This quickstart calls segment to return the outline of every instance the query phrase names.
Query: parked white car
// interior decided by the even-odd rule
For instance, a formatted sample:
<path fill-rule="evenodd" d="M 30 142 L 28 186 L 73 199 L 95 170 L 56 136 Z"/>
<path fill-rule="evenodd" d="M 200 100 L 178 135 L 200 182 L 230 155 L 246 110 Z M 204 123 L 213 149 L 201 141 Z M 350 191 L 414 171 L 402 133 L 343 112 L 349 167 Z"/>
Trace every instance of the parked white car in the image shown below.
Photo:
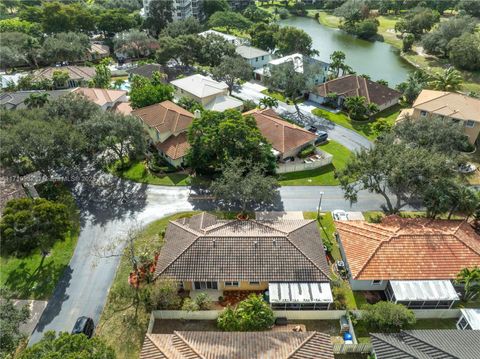
<path fill-rule="evenodd" d="M 347 212 L 346 212 L 343 210 L 336 210 L 332 211 L 333 218 L 336 220 L 343 221 L 347 221 L 349 220 Z"/>

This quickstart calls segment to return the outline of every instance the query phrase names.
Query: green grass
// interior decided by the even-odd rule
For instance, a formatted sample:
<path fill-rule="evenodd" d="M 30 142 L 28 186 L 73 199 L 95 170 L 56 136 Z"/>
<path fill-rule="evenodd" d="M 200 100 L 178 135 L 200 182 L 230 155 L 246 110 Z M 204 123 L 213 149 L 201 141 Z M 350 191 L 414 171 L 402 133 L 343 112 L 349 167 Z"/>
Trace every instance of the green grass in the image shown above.
<path fill-rule="evenodd" d="M 156 185 L 177 186 L 184 186 L 188 185 L 191 178 L 188 174 L 180 173 L 170 173 L 162 175 L 156 175 L 151 173 L 145 165 L 144 161 L 133 161 L 130 167 L 124 170 L 118 170 L 113 173 L 122 178 L 130 180 L 136 182 L 152 184 Z"/>
<path fill-rule="evenodd" d="M 276 99 L 281 102 L 287 103 L 288 100 L 286 98 L 282 93 L 276 91 L 272 91 L 267 89 L 263 90 L 260 92 L 265 95 Z"/>
<path fill-rule="evenodd" d="M 11 291 L 15 298 L 20 299 L 31 299 L 44 300 L 49 299 L 53 292 L 58 281 L 61 277 L 68 265 L 72 256 L 77 242 L 79 229 L 79 214 L 75 203 L 73 197 L 65 186 L 59 185 L 52 187 L 47 192 L 47 183 L 37 187 L 38 192 L 41 196 L 50 200 L 57 200 L 67 205 L 71 213 L 73 224 L 73 228 L 67 235 L 64 241 L 59 241 L 55 243 L 47 257 L 43 257 L 40 250 L 35 250 L 31 254 L 21 257 L 10 256 L 4 255 L 0 256 L 0 286 L 4 286 Z"/>
<path fill-rule="evenodd" d="M 345 113 L 341 112 L 337 113 L 333 113 L 323 109 L 317 108 L 311 111 L 313 114 L 327 119 L 343 127 L 350 129 L 371 140 L 373 140 L 380 134 L 375 131 L 373 126 L 376 120 L 381 119 L 386 119 L 388 124 L 393 125 L 400 112 L 402 108 L 400 105 L 395 105 L 388 109 L 382 111 L 378 113 L 373 116 L 373 120 L 368 122 L 361 122 L 351 121 Z"/>
<path fill-rule="evenodd" d="M 415 324 L 408 329 L 456 329 L 456 325 L 457 319 L 455 318 L 452 318 L 448 319 L 421 319 L 417 320 Z"/>
<path fill-rule="evenodd" d="M 129 290 L 128 277 L 132 269 L 131 264 L 126 256 L 122 256 L 121 260 L 98 325 L 96 330 L 96 334 L 104 339 L 106 343 L 115 349 L 118 359 L 123 359 L 138 358 L 139 354 L 149 322 L 150 313 L 141 304 L 138 308 L 137 315 L 135 318 L 135 308 L 122 294 Z M 135 245 L 138 249 L 155 244 L 161 247 L 162 241 L 159 235 L 167 226 L 169 221 L 195 214 L 197 212 L 184 212 L 160 219 L 149 224 L 138 236 Z"/>
<path fill-rule="evenodd" d="M 347 148 L 335 141 L 330 140 L 325 144 L 319 145 L 318 148 L 333 155 L 333 159 L 332 164 L 313 170 L 288 173 L 279 175 L 279 183 L 284 186 L 289 185 L 297 186 L 302 185 L 338 185 L 338 181 L 334 176 L 334 170 L 340 170 L 344 168 L 352 153 Z"/>
<path fill-rule="evenodd" d="M 325 26 L 334 28 L 338 28 L 340 24 L 340 18 L 335 16 L 330 13 L 323 11 L 319 11 L 319 17 L 318 19 L 319 23 Z"/>

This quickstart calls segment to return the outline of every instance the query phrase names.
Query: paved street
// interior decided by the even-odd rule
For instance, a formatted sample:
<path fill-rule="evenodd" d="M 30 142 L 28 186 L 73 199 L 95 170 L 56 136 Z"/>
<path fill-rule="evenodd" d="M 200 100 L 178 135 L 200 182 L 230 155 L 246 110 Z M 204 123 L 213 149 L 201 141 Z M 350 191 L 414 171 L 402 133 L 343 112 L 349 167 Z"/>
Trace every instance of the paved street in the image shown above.
<path fill-rule="evenodd" d="M 338 142 L 352 151 L 356 151 L 362 148 L 369 148 L 372 144 L 369 140 L 356 132 L 338 125 L 326 119 L 316 116 L 311 113 L 311 110 L 315 108 L 313 102 L 306 101 L 298 105 L 303 116 L 303 118 L 299 119 L 294 106 L 279 101 L 279 106 L 275 110 L 281 114 L 291 118 L 304 125 L 314 125 L 318 128 L 327 132 L 330 138 Z M 258 104 L 261 99 L 266 96 L 260 92 L 266 88 L 255 83 L 247 82 L 239 88 L 234 91 L 234 95 L 246 100 L 248 99 L 253 101 Z"/>
<path fill-rule="evenodd" d="M 122 180 L 106 174 L 89 176 L 94 180 L 76 184 L 73 189 L 82 213 L 80 234 L 77 246 L 71 261 L 46 308 L 31 339 L 31 343 L 38 341 L 46 330 L 70 331 L 77 317 L 84 315 L 92 317 L 97 324 L 119 261 L 119 257 L 101 258 L 99 249 L 104 249 L 110 244 L 116 244 L 115 253 L 121 253 L 123 243 L 115 240 L 122 236 L 133 226 L 144 224 L 173 213 L 192 209 L 205 210 L 216 208 L 216 204 L 210 198 L 190 196 L 189 187 L 170 187 L 143 185 Z M 359 194 L 359 203 L 351 207 L 344 199 L 341 189 L 333 186 L 315 187 L 281 187 L 278 200 L 271 209 L 293 211 L 316 211 L 321 193 L 323 191 L 322 210 L 349 209 L 360 211 L 380 209 L 383 202 L 382 197 L 364 192 Z"/>

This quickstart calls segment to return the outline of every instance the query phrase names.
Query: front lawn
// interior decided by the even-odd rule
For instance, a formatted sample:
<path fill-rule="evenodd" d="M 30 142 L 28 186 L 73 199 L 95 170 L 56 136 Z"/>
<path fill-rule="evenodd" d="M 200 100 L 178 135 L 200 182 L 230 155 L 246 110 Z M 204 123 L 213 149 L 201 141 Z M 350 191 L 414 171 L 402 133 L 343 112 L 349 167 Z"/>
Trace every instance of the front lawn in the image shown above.
<path fill-rule="evenodd" d="M 188 185 L 191 177 L 187 174 L 183 173 L 168 173 L 160 175 L 156 175 L 150 172 L 146 166 L 144 161 L 132 161 L 131 166 L 123 170 L 116 170 L 112 173 L 122 178 L 130 180 L 135 182 L 151 184 L 155 185 L 178 186 L 184 186 Z"/>
<path fill-rule="evenodd" d="M 96 330 L 96 334 L 106 341 L 106 343 L 115 349 L 118 359 L 123 359 L 138 358 L 139 354 L 148 326 L 150 315 L 141 304 L 138 306 L 136 316 L 135 315 L 136 308 L 131 302 L 125 294 L 130 290 L 128 282 L 128 278 L 132 268 L 127 256 L 122 256 L 115 278 L 110 290 L 106 303 Z M 135 246 L 140 249 L 147 245 L 161 240 L 159 234 L 165 230 L 169 221 L 195 214 L 197 212 L 183 212 L 157 220 L 148 225 L 138 236 Z"/>
<path fill-rule="evenodd" d="M 280 174 L 279 177 L 279 182 L 281 186 L 291 185 L 295 186 L 306 185 L 338 185 L 339 183 L 334 175 L 334 171 L 343 169 L 351 155 L 351 153 L 347 148 L 335 141 L 329 139 L 328 143 L 323 144 L 318 146 L 319 149 L 333 155 L 333 159 L 331 164 L 312 170 Z"/>
<path fill-rule="evenodd" d="M 79 230 L 79 217 L 78 210 L 74 201 L 73 197 L 68 190 L 63 184 L 58 184 L 47 188 L 47 183 L 37 188 L 40 196 L 50 200 L 55 200 L 66 204 L 71 213 L 73 224 L 73 228 L 63 241 L 59 241 L 55 243 L 47 257 L 43 257 L 39 249 L 34 251 L 30 254 L 22 257 L 18 257 L 5 255 L 0 255 L 0 286 L 4 286 L 10 290 L 16 299 L 29 299 L 44 300 L 49 299 L 53 292 L 58 281 L 67 268 L 74 251 L 77 242 Z"/>
<path fill-rule="evenodd" d="M 288 100 L 286 98 L 282 93 L 275 91 L 271 91 L 268 89 L 264 89 L 266 90 L 262 90 L 261 93 L 269 97 L 275 98 L 276 99 L 281 102 L 287 103 Z"/>
<path fill-rule="evenodd" d="M 323 109 L 317 108 L 311 111 L 315 115 L 324 118 L 341 126 L 350 129 L 371 140 L 378 138 L 379 133 L 375 131 L 374 125 L 377 120 L 381 119 L 385 119 L 387 123 L 393 126 L 402 108 L 400 105 L 395 105 L 388 109 L 382 111 L 373 116 L 374 120 L 367 122 L 361 122 L 351 121 L 345 113 L 341 112 L 337 113 L 333 113 Z"/>

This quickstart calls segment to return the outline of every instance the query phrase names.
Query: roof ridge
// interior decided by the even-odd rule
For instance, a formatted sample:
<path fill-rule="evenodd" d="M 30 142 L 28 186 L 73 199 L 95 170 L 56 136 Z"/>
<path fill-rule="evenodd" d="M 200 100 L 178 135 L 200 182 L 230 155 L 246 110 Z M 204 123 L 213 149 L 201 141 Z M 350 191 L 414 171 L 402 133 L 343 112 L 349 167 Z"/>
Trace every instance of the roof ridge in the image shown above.
<path fill-rule="evenodd" d="M 412 331 L 407 331 L 403 330 L 399 333 L 402 334 L 403 334 L 413 338 L 418 341 L 430 347 L 443 353 L 449 355 L 451 355 L 455 358 L 459 358 L 453 355 L 455 354 L 446 351 L 423 340 L 414 335 L 415 331 L 411 330 Z M 427 355 L 429 355 L 422 350 L 412 346 L 415 350 L 419 351 L 424 354 Z"/>
<path fill-rule="evenodd" d="M 166 356 L 166 354 L 157 344 L 152 338 L 152 333 L 147 333 L 146 336 L 147 338 L 154 347 L 161 353 Z M 143 344 L 142 348 L 144 346 Z"/>
<path fill-rule="evenodd" d="M 410 356 L 414 355 L 416 353 L 413 353 L 397 346 L 390 343 L 377 335 L 377 333 L 370 333 L 371 334 L 369 335 L 374 337 L 378 340 L 382 341 L 384 344 L 394 348 L 394 349 L 402 352 Z M 399 334 L 401 333 L 379 333 L 382 335 L 390 335 Z M 420 352 L 420 354 L 426 354 L 420 351 L 415 348 L 411 348 L 416 352 Z M 417 358 L 415 359 L 419 359 L 421 358 Z"/>
<path fill-rule="evenodd" d="M 478 250 L 474 248 L 468 243 L 463 240 L 462 236 L 457 235 L 457 233 L 465 224 L 469 225 L 467 221 L 465 220 L 466 221 L 462 221 L 457 228 L 452 234 L 457 240 L 458 240 L 465 246 L 471 250 L 479 255 L 480 255 L 480 250 Z"/>
<path fill-rule="evenodd" d="M 298 352 L 305 344 L 313 338 L 317 332 L 315 331 L 313 331 L 311 335 L 310 335 L 303 341 L 302 342 L 299 346 L 292 351 L 287 355 L 287 359 L 292 358 L 294 354 Z"/>
<path fill-rule="evenodd" d="M 397 236 L 397 233 L 392 233 L 389 238 L 386 240 L 379 241 L 379 243 L 378 245 L 373 252 L 369 255 L 367 259 L 364 263 L 362 267 L 355 276 L 354 279 L 359 277 L 364 270 L 365 270 L 369 263 L 372 259 L 378 252 L 382 246 L 386 243 L 392 242 L 391 241 L 392 239 Z"/>
<path fill-rule="evenodd" d="M 431 90 L 427 90 L 427 91 L 438 92 L 443 92 L 442 94 L 437 97 L 429 99 L 425 101 L 418 104 L 416 106 L 428 103 L 432 101 L 437 100 L 443 97 L 451 95 L 452 94 L 459 95 L 461 94 L 456 93 L 440 91 Z M 425 91 L 425 88 L 424 90 L 421 91 Z"/>
<path fill-rule="evenodd" d="M 176 335 L 181 341 L 185 343 L 185 345 L 193 351 L 199 358 L 204 359 L 206 358 L 201 354 L 199 353 L 197 349 L 192 346 L 191 343 L 188 342 L 179 331 L 174 331 L 174 335 Z"/>
<path fill-rule="evenodd" d="M 367 96 L 366 97 L 369 104 L 371 102 L 370 97 L 368 84 L 367 79 L 362 77 L 364 82 L 366 93 Z"/>

